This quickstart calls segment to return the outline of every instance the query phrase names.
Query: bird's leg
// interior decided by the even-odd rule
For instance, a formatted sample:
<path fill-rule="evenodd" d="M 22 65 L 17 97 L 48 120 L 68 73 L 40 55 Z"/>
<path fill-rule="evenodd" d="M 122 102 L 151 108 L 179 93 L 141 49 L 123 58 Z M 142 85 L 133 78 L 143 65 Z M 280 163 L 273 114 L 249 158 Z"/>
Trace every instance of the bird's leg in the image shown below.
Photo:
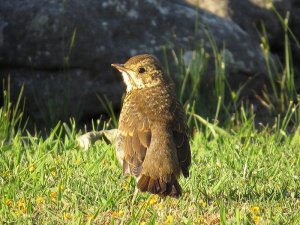
<path fill-rule="evenodd" d="M 86 150 L 93 144 L 98 140 L 99 140 L 104 137 L 109 142 L 114 144 L 116 141 L 118 133 L 118 129 L 112 129 L 110 130 L 94 131 L 86 133 L 78 137 L 77 136 L 77 141 L 80 147 Z"/>

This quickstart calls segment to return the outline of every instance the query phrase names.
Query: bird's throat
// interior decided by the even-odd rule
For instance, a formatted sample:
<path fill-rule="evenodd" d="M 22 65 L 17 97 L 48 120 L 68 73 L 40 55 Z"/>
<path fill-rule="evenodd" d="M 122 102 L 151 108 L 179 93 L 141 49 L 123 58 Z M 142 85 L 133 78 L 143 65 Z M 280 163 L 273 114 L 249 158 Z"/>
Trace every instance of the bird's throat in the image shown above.
<path fill-rule="evenodd" d="M 144 88 L 145 86 L 142 81 L 137 78 L 136 77 L 134 73 L 135 72 L 129 71 L 123 71 L 122 74 L 123 79 L 125 84 L 126 84 L 126 91 L 129 92 L 133 89 L 137 89 Z"/>
<path fill-rule="evenodd" d="M 122 74 L 123 80 L 126 86 L 126 91 L 129 92 L 132 90 L 132 86 L 131 82 L 133 81 L 129 80 L 132 78 L 130 78 L 128 73 L 126 72 L 122 72 Z"/>

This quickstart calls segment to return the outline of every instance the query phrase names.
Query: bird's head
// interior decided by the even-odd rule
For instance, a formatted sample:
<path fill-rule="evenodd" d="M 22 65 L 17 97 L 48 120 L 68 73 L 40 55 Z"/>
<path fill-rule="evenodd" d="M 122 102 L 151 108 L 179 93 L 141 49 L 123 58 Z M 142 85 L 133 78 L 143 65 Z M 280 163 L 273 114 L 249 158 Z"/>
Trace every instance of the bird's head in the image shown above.
<path fill-rule="evenodd" d="M 112 64 L 112 66 L 119 70 L 122 73 L 123 79 L 126 85 L 126 91 L 128 92 L 132 90 L 141 89 L 143 88 L 155 86 L 160 84 L 166 82 L 167 78 L 166 78 L 161 65 L 157 58 L 152 55 L 146 54 L 138 55 L 132 57 L 124 64 Z"/>

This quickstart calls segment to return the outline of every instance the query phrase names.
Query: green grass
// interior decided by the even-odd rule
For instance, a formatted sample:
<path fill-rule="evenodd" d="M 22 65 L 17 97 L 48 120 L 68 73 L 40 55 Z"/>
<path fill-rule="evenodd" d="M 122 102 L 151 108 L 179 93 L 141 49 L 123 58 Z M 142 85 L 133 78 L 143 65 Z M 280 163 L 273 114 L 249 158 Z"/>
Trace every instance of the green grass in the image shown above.
<path fill-rule="evenodd" d="M 9 124 L 9 126 L 0 126 L 2 134 L 11 134 L 1 136 L 0 151 L 0 224 L 200 224 L 300 224 L 300 145 L 300 126 L 292 133 L 287 132 L 287 126 L 294 116 L 298 115 L 299 106 L 291 103 L 282 118 L 279 117 L 273 127 L 264 126 L 258 131 L 253 124 L 255 116 L 247 113 L 243 107 L 240 108 L 239 115 L 232 118 L 240 121 L 224 128 L 215 123 L 211 123 L 193 112 L 188 113 L 196 125 L 190 141 L 192 150 L 192 159 L 191 174 L 189 178 L 180 180 L 184 193 L 180 199 L 160 198 L 139 192 L 134 200 L 135 182 L 134 178 L 122 176 L 122 170 L 116 158 L 114 147 L 101 140 L 85 152 L 76 144 L 76 136 L 80 135 L 73 119 L 69 124 L 59 123 L 51 130 L 46 138 L 39 135 L 21 132 L 18 121 L 23 118 L 19 103 L 13 107 L 10 103 L 1 108 L 1 124 Z M 6 90 L 4 96 L 5 102 L 9 102 Z M 100 127 L 98 123 L 92 127 Z"/>
<path fill-rule="evenodd" d="M 260 132 L 253 130 L 251 126 L 245 126 L 237 132 L 226 135 L 213 136 L 209 127 L 202 132 L 196 132 L 191 142 L 193 158 L 191 169 L 191 176 L 187 179 L 180 179 L 185 194 L 179 199 L 161 199 L 139 192 L 136 199 L 132 204 L 133 195 L 135 190 L 135 180 L 129 177 L 123 177 L 121 167 L 116 159 L 114 147 L 101 141 L 87 151 L 81 150 L 76 144 L 75 139 L 76 133 L 74 124 L 70 127 L 58 124 L 46 139 L 35 135 L 23 135 L 19 133 L 6 144 L 1 146 L 0 155 L 0 223 L 35 224 L 61 224 L 65 223 L 80 224 L 130 224 L 138 224 L 144 221 L 150 224 L 164 223 L 169 224 L 196 224 L 201 222 L 209 224 L 254 224 L 254 220 L 260 220 L 262 224 L 300 224 L 300 153 L 299 143 L 293 143 L 293 138 L 299 138 L 299 133 L 280 140 L 266 128 Z"/>

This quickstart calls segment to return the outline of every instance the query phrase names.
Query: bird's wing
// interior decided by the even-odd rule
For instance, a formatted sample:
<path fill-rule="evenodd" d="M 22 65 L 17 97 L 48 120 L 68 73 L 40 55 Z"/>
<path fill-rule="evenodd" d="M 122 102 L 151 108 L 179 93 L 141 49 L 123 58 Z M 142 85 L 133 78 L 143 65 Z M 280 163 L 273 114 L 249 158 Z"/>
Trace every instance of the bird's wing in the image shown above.
<path fill-rule="evenodd" d="M 174 108 L 175 119 L 176 117 L 177 119 L 173 121 L 172 127 L 174 139 L 175 144 L 176 144 L 178 160 L 181 167 L 182 172 L 185 178 L 189 176 L 189 167 L 191 163 L 191 153 L 188 136 L 188 129 L 186 123 L 185 114 L 180 104 L 176 99 L 175 103 Z"/>
<path fill-rule="evenodd" d="M 173 130 L 173 133 L 176 146 L 177 150 L 177 155 L 182 172 L 185 178 L 189 176 L 189 167 L 191 163 L 191 154 L 190 147 L 187 135 L 186 133 L 183 133 L 179 131 Z"/>
<path fill-rule="evenodd" d="M 124 153 L 123 164 L 123 173 L 128 173 L 139 176 L 146 153 L 146 152 L 150 145 L 151 137 L 151 131 L 148 119 L 147 117 L 143 116 L 133 97 L 130 102 L 124 103 L 120 117 L 119 123 L 120 141 L 121 139 L 119 146 Z M 178 158 L 182 172 L 185 177 L 189 177 L 189 167 L 191 163 L 191 154 L 188 136 L 188 131 L 185 120 L 185 115 L 181 105 L 175 98 L 172 107 L 172 113 L 174 116 L 171 125 L 173 133 L 174 141 L 176 145 Z"/>
<path fill-rule="evenodd" d="M 123 174 L 128 172 L 136 176 L 139 176 L 146 153 L 148 146 L 149 148 L 151 137 L 151 133 L 148 120 L 141 115 L 134 104 L 134 103 L 130 102 L 132 103 L 124 104 L 122 110 L 119 123 L 120 141 L 119 147 L 123 150 L 124 154 L 123 163 Z"/>

